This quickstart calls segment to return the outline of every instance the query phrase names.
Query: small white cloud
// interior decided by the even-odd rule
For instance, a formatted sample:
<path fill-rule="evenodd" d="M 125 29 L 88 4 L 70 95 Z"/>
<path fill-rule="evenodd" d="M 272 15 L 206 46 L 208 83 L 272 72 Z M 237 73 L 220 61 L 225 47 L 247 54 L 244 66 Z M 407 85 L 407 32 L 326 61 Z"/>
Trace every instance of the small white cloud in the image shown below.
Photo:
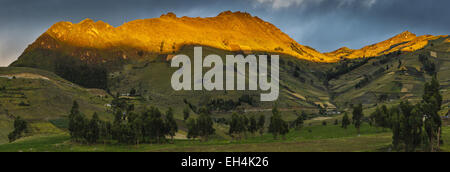
<path fill-rule="evenodd" d="M 312 1 L 310 0 L 256 0 L 258 3 L 263 4 L 269 5 L 274 9 L 287 8 L 285 7 L 297 6 L 301 5 L 307 1 Z"/>
<path fill-rule="evenodd" d="M 378 1 L 376 0 L 366 0 L 364 1 L 366 6 L 369 8 L 370 8 Z"/>
<path fill-rule="evenodd" d="M 277 9 L 293 7 L 306 6 L 312 4 L 331 3 L 335 3 L 337 8 L 348 6 L 355 5 L 360 5 L 365 7 L 370 8 L 378 1 L 376 0 L 251 0 L 259 4 L 267 5 L 269 6 L 273 9 L 277 10 Z"/>

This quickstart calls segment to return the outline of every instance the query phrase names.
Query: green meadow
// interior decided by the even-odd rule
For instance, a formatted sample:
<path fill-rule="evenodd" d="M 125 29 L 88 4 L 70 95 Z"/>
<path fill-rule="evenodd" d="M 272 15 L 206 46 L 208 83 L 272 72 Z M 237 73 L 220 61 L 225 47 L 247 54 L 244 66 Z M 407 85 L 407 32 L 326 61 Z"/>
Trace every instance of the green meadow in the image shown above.
<path fill-rule="evenodd" d="M 361 135 L 357 136 L 355 127 L 349 127 L 347 130 L 335 125 L 320 126 L 322 125 L 307 126 L 299 130 L 292 130 L 283 138 L 274 139 L 271 134 L 265 134 L 261 136 L 258 134 L 247 134 L 247 139 L 237 140 L 214 138 L 208 141 L 202 142 L 198 140 L 187 140 L 181 139 L 177 140 L 173 143 L 159 144 L 123 145 L 119 144 L 102 144 L 84 145 L 76 143 L 71 143 L 69 134 L 40 135 L 23 138 L 13 143 L 0 145 L 0 152 L 44 152 L 48 151 L 53 152 L 100 152 L 104 151 L 111 152 L 127 152 L 131 151 L 144 152 L 152 151 L 163 152 L 200 152 L 204 151 L 219 152 L 277 152 L 332 151 L 355 151 L 359 152 L 387 150 L 391 142 L 391 133 L 387 130 L 377 129 L 366 124 L 361 127 Z"/>

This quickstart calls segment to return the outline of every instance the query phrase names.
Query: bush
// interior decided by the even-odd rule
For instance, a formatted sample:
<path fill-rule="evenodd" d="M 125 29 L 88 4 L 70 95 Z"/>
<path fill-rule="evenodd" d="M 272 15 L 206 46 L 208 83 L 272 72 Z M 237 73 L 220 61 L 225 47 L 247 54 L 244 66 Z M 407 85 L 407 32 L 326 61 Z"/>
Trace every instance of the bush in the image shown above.
<path fill-rule="evenodd" d="M 19 106 L 29 106 L 31 105 L 24 102 L 22 100 L 19 104 Z"/>
<path fill-rule="evenodd" d="M 27 122 L 23 120 L 19 115 L 14 121 L 14 130 L 10 133 L 8 135 L 9 142 L 12 142 L 16 140 L 21 137 L 22 133 L 24 133 L 28 127 L 26 126 L 28 126 Z"/>

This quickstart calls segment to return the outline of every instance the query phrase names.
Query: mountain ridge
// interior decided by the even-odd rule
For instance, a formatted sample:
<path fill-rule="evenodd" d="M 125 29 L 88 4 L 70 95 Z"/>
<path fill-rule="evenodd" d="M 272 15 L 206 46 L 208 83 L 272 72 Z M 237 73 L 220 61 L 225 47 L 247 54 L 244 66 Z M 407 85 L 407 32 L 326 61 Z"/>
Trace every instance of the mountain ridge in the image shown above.
<path fill-rule="evenodd" d="M 346 47 L 343 47 L 337 50 L 330 52 L 324 54 L 328 56 L 333 56 L 340 59 L 346 58 L 348 59 L 352 59 L 370 57 L 374 57 L 384 55 L 398 51 L 403 52 L 412 52 L 423 48 L 427 45 L 429 41 L 438 39 L 444 37 L 448 37 L 448 35 L 435 36 L 431 35 L 426 35 L 418 36 L 415 34 L 408 31 L 405 31 L 386 40 L 370 45 L 364 47 L 360 49 L 350 49 Z"/>
<path fill-rule="evenodd" d="M 300 44 L 272 24 L 248 13 L 239 11 L 235 12 L 225 11 L 214 17 L 178 17 L 173 13 L 162 14 L 159 18 L 140 19 L 131 21 L 116 27 L 100 20 L 96 21 L 88 18 L 78 23 L 74 23 L 63 21 L 54 24 L 31 44 L 25 50 L 11 66 L 34 67 L 54 71 L 56 67 L 54 63 L 68 58 L 72 60 L 79 60 L 83 63 L 94 64 L 105 64 L 110 69 L 118 69 L 123 62 L 129 59 L 143 60 L 156 57 L 160 55 L 168 55 L 172 56 L 181 50 L 184 46 L 195 45 L 216 48 L 231 52 L 248 54 L 256 53 L 282 54 L 309 61 L 323 63 L 334 63 L 344 59 L 353 59 L 382 56 L 395 52 L 412 52 L 423 48 L 431 41 L 445 36 L 436 36 L 428 35 L 418 36 L 408 31 L 403 32 L 384 41 L 366 46 L 360 49 L 341 48 L 332 52 L 322 53 L 308 46 Z"/>
<path fill-rule="evenodd" d="M 140 19 L 131 21 L 117 27 L 114 27 L 102 21 L 95 22 L 90 19 L 86 19 L 76 24 L 69 22 L 58 22 L 51 27 L 45 32 L 55 39 L 64 43 L 80 47 L 84 47 L 104 49 L 124 45 L 150 52 L 157 53 L 171 53 L 178 50 L 185 45 L 203 45 L 230 51 L 258 51 L 287 54 L 302 59 L 318 62 L 332 62 L 337 60 L 329 57 L 311 48 L 301 45 L 273 25 L 247 13 L 226 11 L 221 13 L 215 17 L 202 18 L 198 17 L 194 18 L 190 17 L 178 17 L 173 13 L 162 14 L 160 18 Z"/>

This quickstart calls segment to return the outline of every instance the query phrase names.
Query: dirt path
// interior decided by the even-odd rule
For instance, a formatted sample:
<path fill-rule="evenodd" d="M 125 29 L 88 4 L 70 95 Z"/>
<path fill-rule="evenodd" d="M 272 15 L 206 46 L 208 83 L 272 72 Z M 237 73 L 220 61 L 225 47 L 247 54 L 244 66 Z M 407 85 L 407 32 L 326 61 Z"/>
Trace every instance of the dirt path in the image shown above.
<path fill-rule="evenodd" d="M 39 79 L 50 80 L 50 79 L 41 75 L 34 74 L 30 73 L 21 73 L 17 74 L 13 74 L 1 75 L 0 77 L 11 79 L 15 77 L 16 78 L 34 79 Z"/>

